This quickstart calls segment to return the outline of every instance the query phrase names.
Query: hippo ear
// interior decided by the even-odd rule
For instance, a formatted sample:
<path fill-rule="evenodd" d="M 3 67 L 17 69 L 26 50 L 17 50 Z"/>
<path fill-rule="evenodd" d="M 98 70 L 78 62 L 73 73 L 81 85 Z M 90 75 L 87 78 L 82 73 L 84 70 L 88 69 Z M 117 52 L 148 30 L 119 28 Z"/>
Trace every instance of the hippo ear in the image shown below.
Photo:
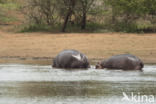
<path fill-rule="evenodd" d="M 85 56 L 83 54 L 82 57 L 83 61 L 85 58 Z"/>
<path fill-rule="evenodd" d="M 77 55 L 71 55 L 78 60 L 81 60 L 81 55 L 79 54 Z"/>

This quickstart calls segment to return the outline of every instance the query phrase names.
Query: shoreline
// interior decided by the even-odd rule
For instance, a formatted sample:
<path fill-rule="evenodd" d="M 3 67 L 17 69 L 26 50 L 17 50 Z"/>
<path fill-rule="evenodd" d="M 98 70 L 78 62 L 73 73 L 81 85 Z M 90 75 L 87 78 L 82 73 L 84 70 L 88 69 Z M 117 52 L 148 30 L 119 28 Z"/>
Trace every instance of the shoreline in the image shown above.
<path fill-rule="evenodd" d="M 36 65 L 34 64 L 39 65 L 51 65 L 52 63 L 52 61 L 54 57 L 26 57 L 14 56 L 10 57 L 6 56 L 7 57 L 0 57 L 0 64 L 25 64 Z M 103 58 L 88 58 L 88 59 L 90 63 L 90 64 L 94 65 L 98 62 L 104 60 Z M 144 64 L 149 64 L 153 65 L 151 64 L 156 64 L 156 61 L 151 59 L 143 59 L 142 62 L 143 60 Z"/>

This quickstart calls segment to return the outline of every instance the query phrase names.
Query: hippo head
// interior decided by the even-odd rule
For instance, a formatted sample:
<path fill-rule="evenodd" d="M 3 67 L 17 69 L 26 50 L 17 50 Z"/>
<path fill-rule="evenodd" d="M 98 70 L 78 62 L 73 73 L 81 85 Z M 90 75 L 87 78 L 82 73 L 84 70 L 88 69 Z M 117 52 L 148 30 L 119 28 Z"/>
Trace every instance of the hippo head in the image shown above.
<path fill-rule="evenodd" d="M 144 65 L 142 61 L 140 61 L 140 62 L 135 68 L 135 70 L 143 71 L 143 69 Z"/>
<path fill-rule="evenodd" d="M 97 69 L 103 69 L 104 67 L 101 62 L 98 62 L 95 67 Z"/>

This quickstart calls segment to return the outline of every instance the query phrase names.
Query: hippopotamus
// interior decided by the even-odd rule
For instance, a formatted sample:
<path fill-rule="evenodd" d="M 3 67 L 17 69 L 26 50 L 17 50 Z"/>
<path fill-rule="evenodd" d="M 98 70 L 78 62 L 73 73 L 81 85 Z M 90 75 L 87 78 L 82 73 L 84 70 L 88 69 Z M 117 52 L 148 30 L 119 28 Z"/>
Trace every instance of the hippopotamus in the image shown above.
<path fill-rule="evenodd" d="M 116 55 L 111 57 L 107 59 L 97 63 L 96 68 L 97 69 L 101 69 L 105 68 L 112 69 L 116 69 L 131 70 L 138 70 L 142 71 L 142 69 L 144 66 L 143 62 L 137 57 L 133 55 L 129 54 L 123 54 L 119 55 Z"/>
<path fill-rule="evenodd" d="M 64 50 L 60 52 L 53 60 L 53 65 L 51 66 L 58 68 L 65 68 L 67 69 L 74 68 L 78 69 L 76 68 L 81 68 L 86 69 L 90 67 L 87 57 L 82 53 L 76 50 Z"/>

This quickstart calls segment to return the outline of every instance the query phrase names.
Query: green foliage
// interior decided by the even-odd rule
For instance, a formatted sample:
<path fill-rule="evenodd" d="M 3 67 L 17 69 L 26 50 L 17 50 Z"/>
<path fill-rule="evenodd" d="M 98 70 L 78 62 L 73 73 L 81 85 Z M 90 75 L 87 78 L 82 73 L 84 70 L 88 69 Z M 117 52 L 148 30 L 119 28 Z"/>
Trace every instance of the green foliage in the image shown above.
<path fill-rule="evenodd" d="M 119 22 L 119 24 L 118 22 L 116 26 L 115 24 L 114 30 L 118 32 L 129 32 L 127 33 L 133 32 L 137 32 L 138 28 L 137 30 L 137 25 L 133 23 L 130 23 L 128 24 L 124 22 Z"/>
<path fill-rule="evenodd" d="M 149 14 L 156 14 L 156 0 L 144 0 L 144 5 L 146 9 L 146 10 L 148 13 Z"/>
<path fill-rule="evenodd" d="M 138 15 L 143 13 L 147 10 L 146 9 L 144 6 L 144 0 L 109 0 L 105 2 L 108 3 L 110 6 L 111 4 L 112 9 L 116 12 L 116 14 L 120 15 L 123 14 L 134 14 Z"/>
<path fill-rule="evenodd" d="M 13 22 L 11 21 L 15 21 L 18 20 L 14 17 L 10 17 L 2 16 L 1 18 L 0 16 L 0 21 L 4 23 Z"/>
<path fill-rule="evenodd" d="M 87 26 L 88 27 L 84 30 L 81 29 L 79 24 L 75 25 L 71 24 L 68 24 L 67 27 L 66 32 L 69 33 L 77 32 L 78 33 L 99 33 L 111 31 L 106 29 L 104 24 L 92 23 L 88 23 Z M 47 32 L 60 33 L 61 27 L 60 29 L 61 25 L 59 24 L 54 26 L 50 26 L 45 24 L 37 24 L 39 25 L 35 24 L 30 24 L 32 25 L 24 25 L 21 27 L 20 25 L 20 31 L 18 32 Z"/>
<path fill-rule="evenodd" d="M 68 24 L 68 27 L 66 32 L 70 32 L 70 33 L 74 32 L 83 33 L 98 33 L 105 32 L 108 30 L 106 29 L 104 24 L 100 24 L 92 22 L 90 22 L 86 25 L 86 29 L 84 30 L 83 31 L 80 27 L 81 24 L 74 25 L 70 24 Z"/>
<path fill-rule="evenodd" d="M 64 26 L 65 31 L 68 32 L 103 32 L 107 31 L 128 32 L 144 32 L 148 31 L 148 32 L 156 30 L 156 0 L 0 0 L 0 24 L 12 22 L 17 20 L 13 11 L 17 11 L 21 9 L 21 11 L 24 15 L 24 28 L 22 28 L 22 31 L 30 32 L 31 31 L 43 31 L 60 32 Z"/>
<path fill-rule="evenodd" d="M 6 0 L 0 0 L 0 4 L 2 4 L 6 2 Z"/>
<path fill-rule="evenodd" d="M 66 28 L 68 23 L 71 22 L 73 22 L 75 24 L 81 24 L 81 27 L 85 28 L 87 19 L 87 14 L 94 0 L 77 0 L 79 1 L 73 0 L 28 0 L 27 4 L 24 6 L 24 10 L 23 10 L 26 15 L 28 22 L 28 23 L 33 24 L 41 24 L 50 25 L 61 24 L 63 25 L 59 28 L 62 28 L 62 31 L 65 31 Z"/>
<path fill-rule="evenodd" d="M 0 8 L 2 9 L 15 10 L 20 8 L 22 6 L 15 0 L 0 0 Z"/>
<path fill-rule="evenodd" d="M 24 12 L 26 17 L 28 21 L 26 22 L 33 24 L 46 24 L 51 25 L 55 23 L 57 18 L 57 14 L 56 10 L 57 6 L 56 3 L 57 5 L 57 1 L 53 0 L 27 0 L 27 5 L 26 3 L 22 9 L 22 12 Z"/>
<path fill-rule="evenodd" d="M 20 7 L 20 5 L 13 0 L 0 0 L 0 23 L 3 24 L 7 24 L 11 22 L 17 21 L 18 19 L 14 16 L 11 15 L 11 12 L 13 15 L 12 11 L 18 10 Z"/>
<path fill-rule="evenodd" d="M 11 10 L 14 10 L 19 8 L 20 6 L 20 5 L 13 3 L 2 3 L 1 5 L 0 3 L 0 8 Z"/>
<path fill-rule="evenodd" d="M 32 24 L 30 25 L 26 25 L 22 26 L 19 32 L 40 32 L 38 31 L 42 32 L 40 31 L 45 32 L 49 32 L 58 33 L 60 30 L 60 25 L 51 26 L 44 24 Z"/>
<path fill-rule="evenodd" d="M 151 14 L 152 16 L 153 17 L 154 14 L 156 17 L 156 1 L 154 0 L 106 0 L 105 3 L 106 3 L 111 7 L 112 11 L 112 19 L 113 29 L 116 31 L 133 32 L 138 32 L 138 26 L 137 21 L 138 21 L 143 18 L 146 19 L 147 19 L 153 23 L 153 19 L 154 20 L 156 19 L 155 17 L 153 18 L 151 18 Z"/>

